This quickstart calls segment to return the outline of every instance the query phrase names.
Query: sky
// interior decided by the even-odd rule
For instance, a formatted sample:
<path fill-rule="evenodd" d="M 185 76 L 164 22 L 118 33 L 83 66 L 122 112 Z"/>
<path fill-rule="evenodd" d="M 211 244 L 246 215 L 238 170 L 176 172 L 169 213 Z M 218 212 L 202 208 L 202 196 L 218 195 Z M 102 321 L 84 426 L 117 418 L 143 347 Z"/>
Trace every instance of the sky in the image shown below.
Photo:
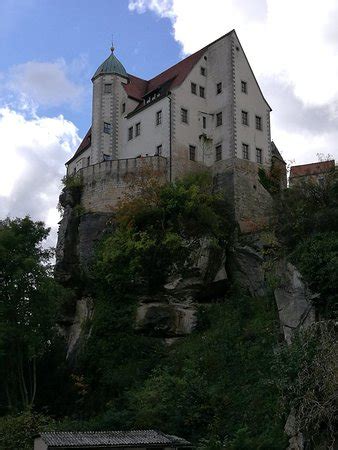
<path fill-rule="evenodd" d="M 42 220 L 53 229 L 48 243 L 55 246 L 57 223 L 60 219 L 56 206 L 65 169 L 64 164 L 75 151 L 91 123 L 91 77 L 97 68 L 110 53 L 111 42 L 113 37 L 116 54 L 128 72 L 147 79 L 166 69 L 188 55 L 235 28 L 244 49 L 265 96 L 273 110 L 271 115 L 272 137 L 286 161 L 300 164 L 319 160 L 317 155 L 338 157 L 338 0 L 211 0 L 70 0 L 0 0 L 0 217 L 21 217 L 28 213 L 34 220 Z"/>

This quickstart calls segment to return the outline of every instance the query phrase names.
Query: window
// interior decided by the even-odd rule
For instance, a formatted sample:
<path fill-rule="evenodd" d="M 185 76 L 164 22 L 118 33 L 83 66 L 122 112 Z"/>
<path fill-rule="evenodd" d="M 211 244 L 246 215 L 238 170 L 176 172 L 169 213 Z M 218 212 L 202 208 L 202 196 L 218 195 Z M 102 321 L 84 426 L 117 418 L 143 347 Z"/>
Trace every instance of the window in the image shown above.
<path fill-rule="evenodd" d="M 191 82 L 191 93 L 195 94 L 196 96 L 197 92 L 197 87 L 196 83 Z"/>
<path fill-rule="evenodd" d="M 205 130 L 206 126 L 206 117 L 204 116 L 202 116 L 202 126 Z"/>
<path fill-rule="evenodd" d="M 90 164 L 90 156 L 88 156 L 87 159 L 87 166 L 91 165 Z"/>
<path fill-rule="evenodd" d="M 222 91 L 222 82 L 218 82 L 220 83 L 217 83 L 216 88 L 216 94 L 220 94 Z"/>
<path fill-rule="evenodd" d="M 181 122 L 184 123 L 188 123 L 188 110 L 183 108 L 181 108 Z"/>
<path fill-rule="evenodd" d="M 189 158 L 191 161 L 195 161 L 196 159 L 196 146 L 190 145 L 189 146 Z"/>
<path fill-rule="evenodd" d="M 222 145 L 220 144 L 215 147 L 215 157 L 216 161 L 220 161 L 222 158 Z"/>
<path fill-rule="evenodd" d="M 103 129 L 104 133 L 109 134 L 111 134 L 111 131 L 112 127 L 110 123 L 104 122 L 104 126 Z"/>
<path fill-rule="evenodd" d="M 128 140 L 132 140 L 133 138 L 133 127 L 129 127 L 128 130 Z"/>
<path fill-rule="evenodd" d="M 216 114 L 216 125 L 217 127 L 222 125 L 222 112 L 220 112 Z"/>
<path fill-rule="evenodd" d="M 135 137 L 140 135 L 141 133 L 141 123 L 139 122 L 140 123 L 136 123 L 135 128 Z"/>
<path fill-rule="evenodd" d="M 104 93 L 107 94 L 112 92 L 112 84 L 104 84 Z"/>
<path fill-rule="evenodd" d="M 262 149 L 256 148 L 256 155 L 257 163 L 262 164 Z"/>
<path fill-rule="evenodd" d="M 201 86 L 199 88 L 199 93 L 200 97 L 205 98 L 205 88 Z"/>
<path fill-rule="evenodd" d="M 242 149 L 243 159 L 249 160 L 249 145 L 244 143 L 242 143 Z"/>
<path fill-rule="evenodd" d="M 249 123 L 248 116 L 248 112 L 242 110 L 242 123 L 243 125 L 247 125 L 248 127 Z"/>
<path fill-rule="evenodd" d="M 202 66 L 200 68 L 200 72 L 202 76 L 206 76 L 206 68 Z"/>
<path fill-rule="evenodd" d="M 160 125 L 162 122 L 162 110 L 158 111 L 156 113 L 156 125 Z"/>
<path fill-rule="evenodd" d="M 162 154 L 162 144 L 161 144 L 156 147 L 156 151 L 155 156 L 161 156 Z"/>
<path fill-rule="evenodd" d="M 241 81 L 241 89 L 242 93 L 248 94 L 247 93 L 247 82 L 243 81 Z"/>
<path fill-rule="evenodd" d="M 126 103 L 122 103 L 122 113 L 125 113 L 126 109 Z"/>
<path fill-rule="evenodd" d="M 258 130 L 262 130 L 262 118 L 259 116 L 255 116 L 256 124 L 256 129 Z"/>

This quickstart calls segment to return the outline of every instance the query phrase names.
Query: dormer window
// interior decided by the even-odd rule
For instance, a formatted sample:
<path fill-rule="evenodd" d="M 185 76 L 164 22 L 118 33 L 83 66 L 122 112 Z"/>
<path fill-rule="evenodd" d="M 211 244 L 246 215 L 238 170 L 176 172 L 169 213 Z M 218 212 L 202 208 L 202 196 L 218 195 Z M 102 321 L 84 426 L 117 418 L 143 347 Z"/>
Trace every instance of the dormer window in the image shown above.
<path fill-rule="evenodd" d="M 104 84 L 104 92 L 105 94 L 109 94 L 112 93 L 112 84 L 108 83 L 110 84 L 105 83 L 107 84 Z"/>

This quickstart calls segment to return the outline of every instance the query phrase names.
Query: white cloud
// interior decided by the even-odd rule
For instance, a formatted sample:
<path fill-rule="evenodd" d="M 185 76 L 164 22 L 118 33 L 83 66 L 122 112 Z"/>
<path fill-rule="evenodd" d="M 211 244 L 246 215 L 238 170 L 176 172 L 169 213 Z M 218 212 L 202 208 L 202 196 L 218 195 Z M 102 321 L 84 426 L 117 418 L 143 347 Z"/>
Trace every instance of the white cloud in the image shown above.
<path fill-rule="evenodd" d="M 60 181 L 64 173 L 64 163 L 73 153 L 80 141 L 75 125 L 69 121 L 65 120 L 63 116 L 53 117 L 40 117 L 36 115 L 31 116 L 7 108 L 0 108 L 0 134 L 1 138 L 0 155 L 1 160 L 0 171 L 0 217 L 3 218 L 9 215 L 13 217 L 21 217 L 28 214 L 35 220 L 44 220 L 46 225 L 52 227 L 52 233 L 48 243 L 55 246 L 56 238 L 56 228 L 59 217 L 56 207 L 61 185 Z"/>
<path fill-rule="evenodd" d="M 315 146 L 323 148 L 327 147 L 329 152 L 335 151 L 338 158 L 337 146 L 333 149 L 337 132 L 332 129 L 323 131 L 323 119 L 319 115 L 321 106 L 325 108 L 325 117 L 330 125 L 337 120 L 338 102 L 338 34 L 337 30 L 338 6 L 337 0 L 327 0 L 320 2 L 313 0 L 211 0 L 207 2 L 200 0 L 129 0 L 129 9 L 141 13 L 150 10 L 160 16 L 169 18 L 172 22 L 174 38 L 182 45 L 182 55 L 190 54 L 234 28 L 237 32 L 254 71 L 265 93 L 270 92 L 266 96 L 274 111 L 272 115 L 272 133 L 286 158 L 296 158 L 298 163 L 312 161 L 316 156 Z M 281 100 L 279 91 L 275 89 L 277 83 L 281 89 L 286 87 L 292 94 L 292 102 L 298 101 L 299 109 L 292 108 L 290 120 L 285 122 L 282 108 L 290 110 L 287 100 Z M 292 121 L 297 122 L 298 130 L 292 125 Z M 309 128 L 308 121 L 311 121 L 311 132 Z"/>
<path fill-rule="evenodd" d="M 72 105 L 77 105 L 83 94 L 83 88 L 69 80 L 68 73 L 69 69 L 62 58 L 54 62 L 42 62 L 30 61 L 23 64 L 17 65 L 11 68 L 9 74 L 9 80 L 6 84 L 7 89 L 14 93 L 19 94 L 22 99 L 27 99 L 31 103 L 50 107 L 68 103 Z"/>

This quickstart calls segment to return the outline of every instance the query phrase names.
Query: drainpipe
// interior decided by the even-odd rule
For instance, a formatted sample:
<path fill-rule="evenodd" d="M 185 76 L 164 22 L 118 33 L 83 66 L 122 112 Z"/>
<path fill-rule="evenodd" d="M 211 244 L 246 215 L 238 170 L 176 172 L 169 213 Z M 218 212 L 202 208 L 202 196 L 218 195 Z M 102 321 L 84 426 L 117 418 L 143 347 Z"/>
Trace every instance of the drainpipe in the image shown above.
<path fill-rule="evenodd" d="M 169 181 L 172 182 L 172 103 L 171 92 L 169 91 L 167 96 L 169 101 Z"/>

